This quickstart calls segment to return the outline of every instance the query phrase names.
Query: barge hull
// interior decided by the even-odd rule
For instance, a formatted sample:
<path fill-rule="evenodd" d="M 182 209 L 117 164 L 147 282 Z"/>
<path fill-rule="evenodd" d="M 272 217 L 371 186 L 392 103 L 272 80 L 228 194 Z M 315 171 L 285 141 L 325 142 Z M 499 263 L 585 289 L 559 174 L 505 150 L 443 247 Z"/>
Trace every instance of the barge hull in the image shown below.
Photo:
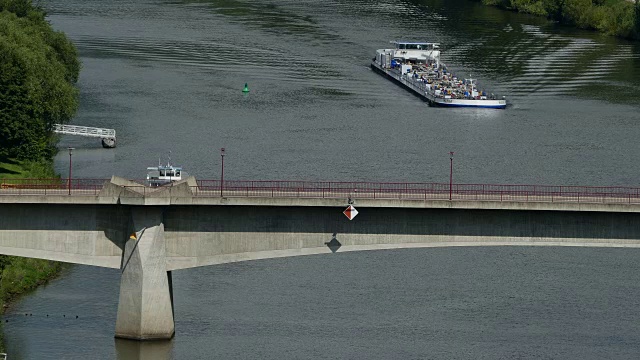
<path fill-rule="evenodd" d="M 503 109 L 506 107 L 506 103 L 504 101 L 496 100 L 479 100 L 457 99 L 452 99 L 432 98 L 427 94 L 428 101 L 434 106 L 460 108 L 460 107 L 471 108 L 482 108 L 499 109 Z"/>
<path fill-rule="evenodd" d="M 410 90 L 410 92 L 419 97 L 430 105 L 432 106 L 447 107 L 482 108 L 499 109 L 506 109 L 506 101 L 502 100 L 483 100 L 461 99 L 437 99 L 422 89 L 415 87 L 409 82 L 400 78 L 397 74 L 391 72 L 383 68 L 373 60 L 371 63 L 371 68 L 376 72 L 392 80 L 398 85 Z"/>

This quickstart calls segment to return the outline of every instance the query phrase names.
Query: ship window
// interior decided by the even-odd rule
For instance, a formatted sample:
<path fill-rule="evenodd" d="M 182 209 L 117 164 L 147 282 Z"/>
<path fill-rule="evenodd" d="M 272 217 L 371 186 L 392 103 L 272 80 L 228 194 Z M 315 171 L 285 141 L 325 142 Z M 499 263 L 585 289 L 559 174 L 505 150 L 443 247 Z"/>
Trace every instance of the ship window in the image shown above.
<path fill-rule="evenodd" d="M 179 177 L 180 175 L 180 171 L 176 171 L 176 176 Z"/>
<path fill-rule="evenodd" d="M 165 170 L 160 170 L 160 176 L 165 176 Z"/>
<path fill-rule="evenodd" d="M 168 170 L 170 171 L 167 171 L 166 176 L 174 176 L 174 174 L 172 170 Z"/>
<path fill-rule="evenodd" d="M 407 45 L 403 44 L 398 44 L 398 48 L 401 49 L 405 49 L 405 46 Z"/>

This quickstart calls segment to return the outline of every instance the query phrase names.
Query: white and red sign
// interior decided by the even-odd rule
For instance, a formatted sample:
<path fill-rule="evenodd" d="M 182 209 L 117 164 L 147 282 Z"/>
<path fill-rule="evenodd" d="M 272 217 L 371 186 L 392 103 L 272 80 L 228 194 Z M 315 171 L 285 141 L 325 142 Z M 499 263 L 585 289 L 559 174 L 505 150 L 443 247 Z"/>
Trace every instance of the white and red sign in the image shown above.
<path fill-rule="evenodd" d="M 351 205 L 349 205 L 343 212 L 348 219 L 351 220 L 358 214 L 358 212 L 355 207 L 354 207 Z"/>

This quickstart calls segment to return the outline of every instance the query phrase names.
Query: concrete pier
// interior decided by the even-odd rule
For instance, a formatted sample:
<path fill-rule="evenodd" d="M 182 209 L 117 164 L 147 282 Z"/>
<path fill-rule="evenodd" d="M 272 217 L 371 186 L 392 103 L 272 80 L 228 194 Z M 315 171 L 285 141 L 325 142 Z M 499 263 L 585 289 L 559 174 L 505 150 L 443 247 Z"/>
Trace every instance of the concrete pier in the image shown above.
<path fill-rule="evenodd" d="M 164 230 L 161 207 L 132 207 L 131 212 L 135 235 L 132 234 L 125 244 L 122 261 L 122 273 L 115 336 L 121 338 L 144 340 L 169 339 L 174 336 L 174 325 L 172 295 L 170 276 L 166 268 L 166 260 Z"/>

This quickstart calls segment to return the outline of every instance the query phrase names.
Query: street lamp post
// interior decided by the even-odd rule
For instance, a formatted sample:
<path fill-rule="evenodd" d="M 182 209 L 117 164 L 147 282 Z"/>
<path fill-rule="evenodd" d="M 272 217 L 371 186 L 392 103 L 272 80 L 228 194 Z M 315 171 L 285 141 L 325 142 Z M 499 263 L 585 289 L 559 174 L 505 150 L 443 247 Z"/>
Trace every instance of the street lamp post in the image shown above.
<path fill-rule="evenodd" d="M 453 168 L 453 158 L 454 152 L 449 152 L 450 158 L 450 184 L 449 199 L 451 202 L 452 198 L 452 186 Z"/>
<path fill-rule="evenodd" d="M 224 164 L 225 148 L 221 148 L 221 171 L 220 190 L 220 197 L 223 197 L 223 192 L 224 174 Z"/>
<path fill-rule="evenodd" d="M 73 147 L 68 147 L 69 157 L 69 169 L 68 188 L 68 194 L 71 195 L 71 191 L 72 173 L 72 153 L 74 149 Z"/>

